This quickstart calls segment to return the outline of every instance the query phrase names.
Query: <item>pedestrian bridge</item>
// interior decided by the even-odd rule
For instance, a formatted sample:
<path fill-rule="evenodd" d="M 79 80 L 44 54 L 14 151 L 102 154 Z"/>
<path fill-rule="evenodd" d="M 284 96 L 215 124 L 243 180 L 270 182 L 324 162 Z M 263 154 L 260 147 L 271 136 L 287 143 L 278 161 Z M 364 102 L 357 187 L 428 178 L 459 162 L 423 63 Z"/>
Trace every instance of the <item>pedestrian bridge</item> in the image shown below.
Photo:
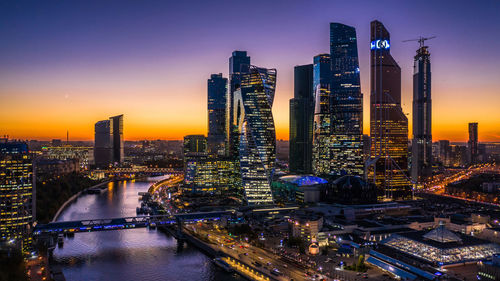
<path fill-rule="evenodd" d="M 230 210 L 226 211 L 202 212 L 170 215 L 157 215 L 102 219 L 96 219 L 72 221 L 56 222 L 45 224 L 40 224 L 36 225 L 33 231 L 33 236 L 52 235 L 75 233 L 102 231 L 131 229 L 149 227 L 154 227 L 164 225 L 176 225 L 180 228 L 183 223 L 194 223 L 206 220 L 218 220 L 225 217 L 229 217 L 234 214 L 235 210 Z"/>

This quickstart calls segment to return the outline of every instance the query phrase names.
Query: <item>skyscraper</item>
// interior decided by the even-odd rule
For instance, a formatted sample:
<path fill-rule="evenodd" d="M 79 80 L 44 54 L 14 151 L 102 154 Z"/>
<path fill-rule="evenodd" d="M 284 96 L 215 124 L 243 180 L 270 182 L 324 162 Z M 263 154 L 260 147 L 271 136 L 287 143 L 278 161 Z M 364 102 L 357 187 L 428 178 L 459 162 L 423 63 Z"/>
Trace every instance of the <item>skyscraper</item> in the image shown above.
<path fill-rule="evenodd" d="M 234 125 L 238 128 L 239 136 L 239 158 L 242 183 L 246 200 L 249 205 L 262 204 L 272 204 L 271 180 L 274 173 L 276 157 L 276 139 L 274 122 L 272 112 L 272 107 L 274 98 L 276 82 L 276 70 L 261 68 L 254 66 L 248 66 L 248 72 L 241 75 L 241 87 L 235 92 L 234 99 Z"/>
<path fill-rule="evenodd" d="M 95 124 L 94 152 L 94 161 L 96 166 L 102 168 L 106 168 L 112 163 L 113 155 L 112 147 L 111 124 L 111 120 L 103 120 L 96 123 Z"/>
<path fill-rule="evenodd" d="M 31 156 L 26 143 L 22 142 L 8 142 L 5 139 L 0 145 L 0 184 L 1 188 L 0 197 L 0 244 L 8 242 L 26 251 L 31 243 L 29 232 L 32 223 L 35 216 L 36 190 L 33 184 L 33 169 Z"/>
<path fill-rule="evenodd" d="M 328 175 L 330 172 L 331 146 L 332 139 L 331 136 L 330 95 L 331 79 L 331 60 L 329 54 L 321 54 L 314 57 L 313 62 L 313 86 L 315 98 L 315 104 L 313 130 L 313 151 L 312 170 L 315 175 Z"/>
<path fill-rule="evenodd" d="M 226 137 L 226 121 L 227 93 L 227 87 L 228 79 L 222 77 L 222 73 L 217 74 L 212 74 L 208 82 L 207 88 L 208 92 L 208 135 L 207 139 L 210 152 L 215 153 L 220 155 L 225 153 L 224 148 Z"/>
<path fill-rule="evenodd" d="M 431 73 L 430 54 L 427 46 L 423 46 L 423 40 L 422 44 L 418 50 L 414 60 L 413 93 L 413 131 L 412 150 L 411 177 L 414 182 L 421 182 L 421 180 L 432 175 L 432 143 L 431 120 L 432 107 L 431 102 Z"/>
<path fill-rule="evenodd" d="M 123 115 L 118 115 L 110 118 L 110 123 L 111 127 L 110 128 L 112 139 L 112 161 L 116 163 L 122 163 L 124 160 L 124 151 L 123 128 Z"/>
<path fill-rule="evenodd" d="M 234 95 L 236 90 L 240 88 L 241 80 L 241 75 L 248 72 L 248 67 L 250 64 L 250 57 L 248 56 L 246 51 L 234 51 L 229 59 L 229 87 L 227 103 L 227 118 L 226 127 L 227 139 L 226 150 L 228 155 L 235 157 L 237 153 L 238 149 L 238 145 L 237 141 L 238 137 L 238 133 L 237 128 L 234 127 L 235 124 L 234 119 L 235 114 L 234 111 Z"/>
<path fill-rule="evenodd" d="M 363 98 L 360 86 L 360 74 L 358 58 L 356 31 L 354 27 L 338 23 L 330 23 L 330 50 L 332 77 L 331 85 L 330 102 L 332 144 L 330 174 L 339 175 L 346 174 L 364 176 L 363 137 L 362 125 L 363 113 Z"/>
<path fill-rule="evenodd" d="M 312 137 L 314 113 L 313 69 L 313 64 L 307 65 L 295 66 L 294 71 L 294 97 L 290 101 L 290 132 L 289 138 L 290 142 L 289 159 L 289 166 L 290 172 L 300 174 L 307 174 L 312 173 Z"/>
<path fill-rule="evenodd" d="M 390 34 L 380 21 L 372 21 L 371 26 L 371 47 L 370 58 L 371 66 L 370 77 L 371 83 L 370 106 L 370 121 L 371 155 L 368 178 L 374 182 L 378 187 L 383 189 L 385 199 L 411 199 L 411 187 L 407 176 L 408 164 L 408 121 L 401 108 L 401 69 L 391 55 L 390 50 Z"/>
<path fill-rule="evenodd" d="M 478 123 L 469 123 L 469 138 L 468 142 L 469 156 L 469 162 L 472 166 L 473 165 L 478 163 Z"/>

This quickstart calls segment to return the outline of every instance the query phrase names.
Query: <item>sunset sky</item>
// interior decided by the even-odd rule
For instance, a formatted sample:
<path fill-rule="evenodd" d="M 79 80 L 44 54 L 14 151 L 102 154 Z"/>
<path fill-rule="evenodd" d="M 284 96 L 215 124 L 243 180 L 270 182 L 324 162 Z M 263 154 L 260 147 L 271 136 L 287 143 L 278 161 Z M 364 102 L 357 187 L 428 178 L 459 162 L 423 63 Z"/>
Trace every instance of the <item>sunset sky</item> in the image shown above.
<path fill-rule="evenodd" d="M 403 95 L 403 111 L 408 114 L 411 135 L 412 76 L 413 57 L 418 46 L 416 42 L 400 42 L 407 39 L 434 35 L 438 38 L 429 41 L 432 67 L 433 138 L 466 141 L 468 122 L 479 122 L 479 141 L 500 141 L 500 0 L 471 1 L 292 1 L 215 1 L 4 1 L 0 2 L 0 135 L 8 134 L 11 138 L 30 139 L 65 138 L 68 129 L 72 140 L 92 140 L 95 121 L 124 113 L 125 139 L 180 139 L 186 134 L 207 133 L 207 80 L 212 73 L 228 74 L 228 60 L 233 50 L 247 50 L 254 65 L 277 69 L 277 89 L 273 108 L 278 138 L 288 140 L 289 100 L 293 95 L 293 66 L 311 63 L 314 55 L 329 52 L 329 21 L 356 26 L 364 102 L 364 132 L 369 132 L 369 26 L 372 19 L 380 20 L 391 33 L 391 52 L 402 68 Z"/>

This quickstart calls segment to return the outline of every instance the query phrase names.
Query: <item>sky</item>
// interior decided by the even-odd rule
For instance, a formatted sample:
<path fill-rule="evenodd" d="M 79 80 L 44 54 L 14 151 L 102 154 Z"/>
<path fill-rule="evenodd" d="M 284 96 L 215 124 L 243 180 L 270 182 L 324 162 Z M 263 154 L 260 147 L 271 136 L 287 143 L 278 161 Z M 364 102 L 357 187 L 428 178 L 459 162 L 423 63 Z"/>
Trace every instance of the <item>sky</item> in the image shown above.
<path fill-rule="evenodd" d="M 364 96 L 364 133 L 369 133 L 369 22 L 376 19 L 382 22 L 391 34 L 391 54 L 402 67 L 402 106 L 410 121 L 409 135 L 411 139 L 411 119 L 413 58 L 419 43 L 401 41 L 422 36 L 438 36 L 428 42 L 432 64 L 433 140 L 466 141 L 468 122 L 479 122 L 479 141 L 500 141 L 500 0 L 470 1 L 335 1 L 331 0 L 219 1 L 136 1 L 123 0 L 111 1 L 22 1 L 0 1 L 0 134 L 19 139 L 65 139 L 67 129 L 71 140 L 93 140 L 94 122 L 124 113 L 124 137 L 128 140 L 151 139 L 179 139 L 188 134 L 207 134 L 207 80 L 213 72 L 228 76 L 228 60 L 233 50 L 246 50 L 254 65 L 277 69 L 277 85 L 273 111 L 278 139 L 288 139 L 289 113 L 289 99 L 293 97 L 293 66 L 312 63 L 313 56 L 329 52 L 329 22 L 339 22 L 356 27 L 360 62 L 362 92 Z"/>

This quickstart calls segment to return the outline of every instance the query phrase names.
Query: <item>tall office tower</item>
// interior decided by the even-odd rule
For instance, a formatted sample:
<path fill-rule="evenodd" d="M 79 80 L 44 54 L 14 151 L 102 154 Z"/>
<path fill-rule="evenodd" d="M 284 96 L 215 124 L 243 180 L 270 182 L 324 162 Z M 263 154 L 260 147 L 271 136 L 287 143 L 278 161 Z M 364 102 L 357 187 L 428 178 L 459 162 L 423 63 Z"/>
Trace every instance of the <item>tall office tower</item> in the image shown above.
<path fill-rule="evenodd" d="M 329 54 L 321 54 L 314 57 L 313 62 L 313 84 L 315 99 L 315 104 L 313 130 L 313 152 L 312 169 L 314 174 L 322 176 L 330 174 L 331 144 L 332 139 L 331 136 L 330 104 L 331 70 L 331 62 Z"/>
<path fill-rule="evenodd" d="M 274 173 L 276 157 L 276 139 L 274 122 L 272 112 L 272 106 L 274 98 L 276 82 L 276 70 L 261 68 L 254 66 L 249 66 L 248 72 L 241 75 L 241 88 L 235 92 L 234 99 L 234 121 L 239 133 L 239 156 L 241 177 L 246 201 L 249 205 L 262 204 L 273 204 L 273 199 L 270 185 L 272 177 Z"/>
<path fill-rule="evenodd" d="M 431 102 L 431 73 L 430 54 L 427 46 L 423 46 L 423 40 L 422 44 L 418 50 L 414 60 L 413 93 L 413 131 L 412 150 L 411 177 L 414 182 L 420 182 L 424 179 L 432 175 L 432 143 L 431 120 L 432 107 Z"/>
<path fill-rule="evenodd" d="M 478 163 L 478 123 L 469 123 L 469 138 L 468 142 L 469 156 L 469 162 L 472 166 L 473 165 Z"/>
<path fill-rule="evenodd" d="M 26 143 L 22 142 L 8 142 L 6 140 L 0 144 L 0 184 L 1 188 L 0 197 L 0 244 L 7 243 L 14 245 L 25 252 L 31 244 L 30 228 L 35 217 L 36 190 L 33 184 L 33 171 L 32 160 Z"/>
<path fill-rule="evenodd" d="M 314 112 L 313 70 L 313 64 L 307 65 L 295 66 L 294 71 L 294 98 L 290 99 L 290 127 L 289 138 L 290 142 L 289 157 L 289 168 L 290 172 L 298 174 L 308 174 L 312 173 L 312 140 Z"/>
<path fill-rule="evenodd" d="M 407 176 L 408 148 L 408 121 L 401 108 L 401 70 L 399 66 L 390 54 L 390 35 L 381 22 L 374 20 L 371 24 L 371 54 L 370 58 L 371 64 L 370 126 L 371 146 L 371 155 L 368 178 L 374 182 L 377 187 L 384 190 L 384 199 L 409 199 L 412 195 L 410 183 Z"/>
<path fill-rule="evenodd" d="M 124 151 L 123 128 L 123 115 L 117 115 L 119 116 L 110 117 L 110 123 L 111 127 L 110 128 L 112 140 L 112 161 L 116 163 L 122 163 L 124 160 Z"/>
<path fill-rule="evenodd" d="M 187 155 L 206 156 L 208 150 L 207 147 L 207 138 L 203 135 L 188 135 L 184 137 L 183 147 L 183 151 L 185 157 Z"/>
<path fill-rule="evenodd" d="M 94 161 L 96 166 L 102 168 L 107 168 L 112 163 L 113 159 L 113 153 L 112 149 L 113 145 L 111 131 L 111 120 L 103 120 L 96 123 L 95 124 L 94 152 Z"/>
<path fill-rule="evenodd" d="M 449 140 L 439 140 L 438 144 L 439 144 L 438 148 L 439 152 L 439 158 L 438 158 L 442 165 L 447 166 L 449 166 L 450 160 L 451 151 L 450 142 Z"/>
<path fill-rule="evenodd" d="M 332 76 L 331 86 L 330 103 L 332 139 L 332 145 L 330 174 L 337 175 L 346 174 L 364 176 L 363 140 L 363 98 L 360 86 L 360 74 L 358 58 L 356 31 L 354 27 L 338 23 L 330 23 L 330 49 Z"/>
<path fill-rule="evenodd" d="M 207 88 L 208 92 L 208 135 L 207 139 L 210 152 L 215 154 L 222 155 L 225 153 L 224 148 L 226 136 L 226 124 L 227 90 L 227 78 L 223 78 L 221 73 L 217 74 L 212 74 L 208 82 Z"/>
<path fill-rule="evenodd" d="M 226 130 L 227 136 L 226 143 L 226 152 L 228 156 L 237 157 L 238 149 L 238 129 L 233 125 L 235 124 L 234 117 L 235 116 L 234 109 L 234 95 L 236 90 L 240 88 L 241 82 L 241 75 L 248 72 L 248 68 L 250 64 L 250 57 L 248 56 L 246 51 L 234 51 L 229 59 L 229 89 L 228 93 L 226 118 L 227 118 L 226 124 L 227 128 Z"/>

